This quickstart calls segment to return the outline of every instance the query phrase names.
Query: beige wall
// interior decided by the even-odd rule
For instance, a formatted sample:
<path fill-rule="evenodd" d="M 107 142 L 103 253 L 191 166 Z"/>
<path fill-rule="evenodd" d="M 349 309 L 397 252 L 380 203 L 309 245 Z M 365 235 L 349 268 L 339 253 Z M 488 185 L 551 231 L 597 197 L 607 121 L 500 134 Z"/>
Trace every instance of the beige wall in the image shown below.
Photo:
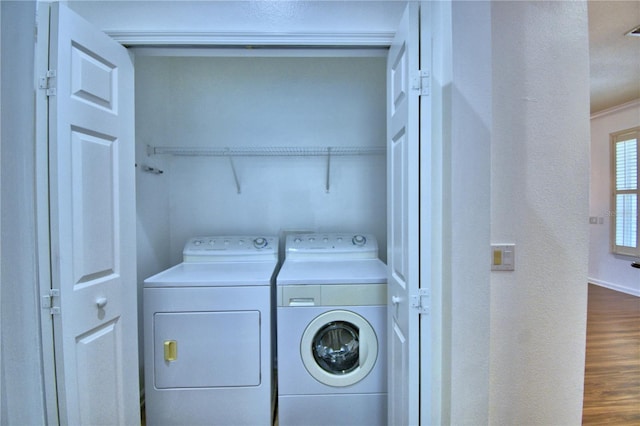
<path fill-rule="evenodd" d="M 598 218 L 598 223 L 589 225 L 590 234 L 589 249 L 589 282 L 640 297 L 640 270 L 632 268 L 630 264 L 634 259 L 628 256 L 614 255 L 611 251 L 611 221 L 614 208 L 611 204 L 612 173 L 611 166 L 611 149 L 610 134 L 616 132 L 640 126 L 640 99 L 593 115 L 591 119 L 591 145 L 590 206 L 589 215 Z"/>
<path fill-rule="evenodd" d="M 516 270 L 512 272 L 493 272 L 491 276 L 491 365 L 490 424 L 581 424 L 586 320 L 588 242 L 589 119 L 589 66 L 586 2 L 494 2 L 492 11 L 493 29 L 493 125 L 491 155 L 491 242 L 516 244 Z"/>

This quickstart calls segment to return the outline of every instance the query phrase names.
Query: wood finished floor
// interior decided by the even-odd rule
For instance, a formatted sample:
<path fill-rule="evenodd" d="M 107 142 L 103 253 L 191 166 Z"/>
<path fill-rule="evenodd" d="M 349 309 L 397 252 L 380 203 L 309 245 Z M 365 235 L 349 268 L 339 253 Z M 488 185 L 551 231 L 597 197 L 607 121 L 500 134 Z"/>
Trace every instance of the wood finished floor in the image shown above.
<path fill-rule="evenodd" d="M 590 284 L 588 296 L 587 334 L 584 388 L 583 425 L 640 425 L 640 298 Z"/>

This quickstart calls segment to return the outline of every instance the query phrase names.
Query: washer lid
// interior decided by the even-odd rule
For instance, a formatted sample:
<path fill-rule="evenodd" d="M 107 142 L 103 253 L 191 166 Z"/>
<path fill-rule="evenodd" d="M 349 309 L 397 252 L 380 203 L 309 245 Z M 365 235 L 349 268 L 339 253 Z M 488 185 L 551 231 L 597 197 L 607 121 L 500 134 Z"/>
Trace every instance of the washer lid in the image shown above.
<path fill-rule="evenodd" d="M 277 262 L 272 260 L 267 262 L 238 262 L 194 263 L 184 262 L 148 278 L 144 282 L 144 287 L 203 287 L 226 286 L 251 286 L 270 285 Z"/>
<path fill-rule="evenodd" d="M 328 261 L 310 261 L 292 260 L 287 258 L 283 264 L 277 278 L 277 285 L 308 284 L 366 284 L 387 283 L 387 267 L 381 260 L 377 259 L 348 260 Z"/>

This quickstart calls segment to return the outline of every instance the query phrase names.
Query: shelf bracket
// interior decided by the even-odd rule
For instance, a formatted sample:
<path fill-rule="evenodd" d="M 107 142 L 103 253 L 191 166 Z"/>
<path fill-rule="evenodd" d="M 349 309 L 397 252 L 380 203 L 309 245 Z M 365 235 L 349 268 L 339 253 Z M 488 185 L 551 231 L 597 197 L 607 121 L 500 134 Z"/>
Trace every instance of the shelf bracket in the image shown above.
<path fill-rule="evenodd" d="M 325 185 L 326 193 L 330 193 L 330 177 L 331 157 L 331 147 L 327 147 L 327 160 L 326 177 L 326 181 Z"/>
<path fill-rule="evenodd" d="M 228 154 L 228 157 L 231 169 L 234 179 L 236 185 L 237 193 L 240 194 L 241 192 L 241 187 L 236 170 L 232 155 Z M 227 150 L 228 152 L 228 147 Z"/>

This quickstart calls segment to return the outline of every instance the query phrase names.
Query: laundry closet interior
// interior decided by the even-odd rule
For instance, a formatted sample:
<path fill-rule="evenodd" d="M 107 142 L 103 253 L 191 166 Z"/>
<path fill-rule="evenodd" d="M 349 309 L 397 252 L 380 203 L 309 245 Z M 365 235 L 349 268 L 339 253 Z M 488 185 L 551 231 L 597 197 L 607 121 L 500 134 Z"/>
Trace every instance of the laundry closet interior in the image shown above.
<path fill-rule="evenodd" d="M 380 259 L 386 260 L 387 195 L 386 150 L 386 48 L 167 48 L 137 47 L 130 49 L 135 56 L 137 251 L 139 298 L 142 302 L 142 283 L 146 278 L 182 261 L 182 251 L 187 240 L 195 236 L 222 235 L 274 235 L 280 238 L 280 256 L 284 256 L 283 241 L 288 232 L 352 232 L 373 234 L 377 240 Z"/>
<path fill-rule="evenodd" d="M 257 234 L 280 235 L 284 232 L 365 232 L 375 234 L 383 261 L 386 257 L 386 83 L 385 79 L 386 49 L 232 48 L 132 48 L 135 58 L 136 172 L 138 264 L 139 281 L 182 260 L 182 249 L 189 238 L 200 235 Z"/>

